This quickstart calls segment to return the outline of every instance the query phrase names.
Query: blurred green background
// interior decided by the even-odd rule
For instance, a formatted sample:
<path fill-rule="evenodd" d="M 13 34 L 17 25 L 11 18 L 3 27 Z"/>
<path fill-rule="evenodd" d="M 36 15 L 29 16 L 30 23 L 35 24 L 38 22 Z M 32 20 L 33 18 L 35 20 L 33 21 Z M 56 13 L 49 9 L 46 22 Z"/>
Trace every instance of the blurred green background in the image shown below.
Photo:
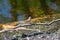
<path fill-rule="evenodd" d="M 0 23 L 4 23 L 17 21 L 27 19 L 30 15 L 32 18 L 41 17 L 39 16 L 43 15 L 41 16 L 46 15 L 44 16 L 48 15 L 52 16 L 52 14 L 59 14 L 60 12 L 60 2 L 59 4 L 60 0 L 0 0 Z"/>

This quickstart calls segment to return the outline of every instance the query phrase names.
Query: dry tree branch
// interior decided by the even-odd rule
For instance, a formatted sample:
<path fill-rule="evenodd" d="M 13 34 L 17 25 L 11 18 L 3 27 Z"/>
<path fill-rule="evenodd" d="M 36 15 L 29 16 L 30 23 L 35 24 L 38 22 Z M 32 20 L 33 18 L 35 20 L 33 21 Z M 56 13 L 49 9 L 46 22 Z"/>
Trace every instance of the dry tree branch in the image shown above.
<path fill-rule="evenodd" d="M 4 29 L 0 31 L 0 33 L 3 32 L 8 31 L 19 30 L 19 29 L 26 30 L 30 30 L 41 31 L 38 29 L 28 29 L 23 26 L 25 26 L 36 25 L 48 25 L 48 26 L 56 22 L 60 21 L 60 19 L 56 19 L 58 20 L 54 20 L 48 23 L 32 23 L 34 24 L 30 23 L 25 23 L 20 25 L 20 24 L 14 27 L 15 28 Z M 10 26 L 10 25 L 9 24 L 9 26 Z"/>

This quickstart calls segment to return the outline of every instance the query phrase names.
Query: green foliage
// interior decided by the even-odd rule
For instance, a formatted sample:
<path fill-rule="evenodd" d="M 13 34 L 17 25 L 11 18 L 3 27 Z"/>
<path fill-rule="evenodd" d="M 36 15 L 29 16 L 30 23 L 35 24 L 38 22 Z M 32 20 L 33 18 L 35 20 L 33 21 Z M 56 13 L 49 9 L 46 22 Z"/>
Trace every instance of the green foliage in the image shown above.
<path fill-rule="evenodd" d="M 4 14 L 0 14 L 0 22 L 6 23 L 11 21 L 8 20 L 10 19 L 6 17 L 5 16 Z"/>
<path fill-rule="evenodd" d="M 36 12 L 38 13 L 36 13 L 39 17 L 39 15 L 43 15 L 44 13 L 44 11 L 40 9 L 39 8 Z"/>
<path fill-rule="evenodd" d="M 45 15 L 45 14 L 48 14 L 49 15 L 51 13 L 51 9 L 48 6 L 47 4 L 53 0 L 16 0 L 16 6 L 15 9 L 16 11 L 19 11 L 25 15 L 27 14 L 28 16 L 27 17 L 30 15 L 31 15 L 32 17 L 39 17 L 40 15 Z M 60 13 L 60 11 L 58 10 L 53 12 L 56 12 L 56 13 L 59 12 Z M 55 0 L 56 2 L 59 2 Z M 13 4 L 12 6 L 14 6 Z M 12 0 L 9 0 L 12 1 Z M 15 14 L 15 15 L 17 15 Z M 58 4 L 59 4 L 59 3 Z M 53 10 L 52 11 L 53 11 Z M 15 18 L 16 18 L 16 17 Z"/>
<path fill-rule="evenodd" d="M 43 14 L 43 11 L 39 9 L 38 10 L 36 8 L 35 11 L 34 11 L 34 7 L 35 9 L 36 7 L 39 8 L 40 7 L 40 3 L 39 0 L 17 0 L 17 9 L 24 13 L 24 14 L 28 14 L 32 16 L 33 16 L 32 13 L 34 14 L 38 14 L 39 16 L 40 13 Z M 33 10 L 34 12 L 32 12 L 30 11 Z M 31 7 L 32 9 L 30 9 Z M 33 7 L 33 8 L 32 8 L 32 7 Z"/>

